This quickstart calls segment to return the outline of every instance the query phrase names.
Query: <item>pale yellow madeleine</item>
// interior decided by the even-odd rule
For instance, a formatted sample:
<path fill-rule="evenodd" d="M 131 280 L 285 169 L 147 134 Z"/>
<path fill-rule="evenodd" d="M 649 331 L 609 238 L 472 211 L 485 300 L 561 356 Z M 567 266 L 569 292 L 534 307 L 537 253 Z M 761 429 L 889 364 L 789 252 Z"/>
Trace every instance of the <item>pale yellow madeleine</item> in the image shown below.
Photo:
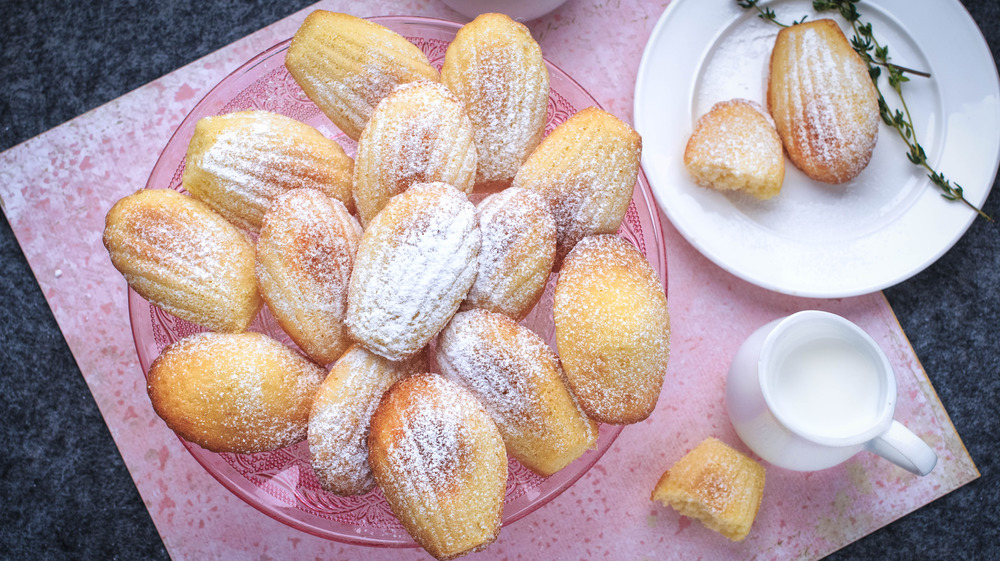
<path fill-rule="evenodd" d="M 477 153 L 473 136 L 473 126 L 458 100 L 443 85 L 427 82 L 419 82 L 400 86 L 378 104 L 359 140 L 354 179 L 354 196 L 362 226 L 366 227 L 389 199 L 416 183 L 444 182 L 466 193 L 471 192 L 474 184 L 477 162 Z"/>
<path fill-rule="evenodd" d="M 613 424 L 631 424 L 647 418 L 653 411 L 660 395 L 669 356 L 670 323 L 665 293 L 658 277 L 641 253 L 625 240 L 614 234 L 585 237 L 568 256 L 556 284 L 553 309 L 558 353 L 571 388 L 586 414 L 597 421 Z"/>
<path fill-rule="evenodd" d="M 344 496 L 366 493 L 375 485 L 368 462 L 368 450 L 367 439 L 372 415 L 386 391 L 396 382 L 410 375 L 428 371 L 428 357 L 425 351 L 407 360 L 394 362 L 372 353 L 359 344 L 354 344 L 334 363 L 316 395 L 309 418 L 308 439 L 312 466 L 321 485 L 325 490 Z"/>
<path fill-rule="evenodd" d="M 325 371 L 292 349 L 261 333 L 248 332 L 239 334 L 203 333 L 192 335 L 169 346 L 153 361 L 148 374 L 148 392 L 155 411 L 181 437 L 214 452 L 257 453 L 292 445 L 306 438 L 309 411 Z"/>
<path fill-rule="evenodd" d="M 476 190 L 498 190 L 508 186 L 519 168 L 543 137 L 549 96 L 549 76 L 540 48 L 526 27 L 503 14 L 487 13 L 479 16 L 461 28 L 447 50 L 441 73 L 442 82 L 461 100 L 475 127 L 475 141 L 479 156 L 476 184 Z"/>
<path fill-rule="evenodd" d="M 528 315 L 543 293 L 553 266 L 556 247 L 556 226 L 544 200 L 535 192 L 519 188 L 509 188 L 487 197 L 476 206 L 482 240 L 477 275 L 474 283 L 462 305 L 462 309 L 480 308 L 507 315 L 519 321 Z"/>
<path fill-rule="evenodd" d="M 354 140 L 358 140 L 375 106 L 399 84 L 422 80 L 440 82 L 440 75 L 430 64 L 422 51 L 399 34 L 379 24 L 347 14 L 316 10 L 309 15 L 294 35 L 286 55 L 285 64 L 290 73 L 311 100 L 345 133 Z"/>
<path fill-rule="evenodd" d="M 437 374 L 417 374 L 398 382 L 386 393 L 373 416 L 368 440 L 370 465 L 375 479 L 395 515 L 418 544 L 438 560 L 452 559 L 461 555 L 481 550 L 494 541 L 499 534 L 507 476 L 507 459 L 502 438 L 495 424 L 479 402 L 465 389 Z"/>
<path fill-rule="evenodd" d="M 103 242 L 116 269 L 123 274 L 130 287 L 159 308 L 180 318 L 215 331 L 238 332 L 246 330 L 262 305 L 254 275 L 254 246 L 244 234 L 200 201 L 169 189 L 140 190 L 118 201 L 107 214 Z"/>
<path fill-rule="evenodd" d="M 475 395 L 494 419 L 506 445 L 509 454 L 531 470 L 543 476 L 548 476 L 562 469 L 589 449 L 596 447 L 597 424 L 585 415 L 571 393 L 556 355 L 540 336 L 506 316 L 480 309 L 473 309 L 456 315 L 439 337 L 436 356 L 442 375 L 457 382 Z"/>
<path fill-rule="evenodd" d="M 238 227 L 254 232 L 258 232 L 264 214 L 278 195 L 296 188 L 314 188 L 342 202 L 349 210 L 353 212 L 352 181 L 353 162 L 336 142 L 328 139 L 313 127 L 286 116 L 265 111 L 244 111 L 199 119 L 188 147 L 182 184 L 185 189 Z"/>
<path fill-rule="evenodd" d="M 271 312 L 282 328 L 307 355 L 319 364 L 328 364 L 338 359 L 351 343 L 344 324 L 346 314 L 348 285 L 362 232 L 357 220 L 349 214 L 343 204 L 313 189 L 297 189 L 279 196 L 265 215 L 257 244 L 256 275 L 261 293 Z"/>
<path fill-rule="evenodd" d="M 578 240 L 592 234 L 611 234 L 616 233 L 627 211 L 638 175 L 641 151 L 641 137 L 629 126 L 611 114 L 593 106 L 578 112 L 551 132 L 532 153 L 517 173 L 511 185 L 536 191 L 547 201 L 557 226 L 557 242 L 556 269 Z"/>

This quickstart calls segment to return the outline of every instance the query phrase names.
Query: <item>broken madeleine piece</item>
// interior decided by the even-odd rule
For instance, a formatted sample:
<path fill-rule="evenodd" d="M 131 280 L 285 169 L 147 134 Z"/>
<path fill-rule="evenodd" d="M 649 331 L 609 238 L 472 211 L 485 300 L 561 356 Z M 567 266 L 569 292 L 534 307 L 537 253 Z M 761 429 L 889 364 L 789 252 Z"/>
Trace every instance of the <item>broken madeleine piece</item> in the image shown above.
<path fill-rule="evenodd" d="M 662 475 L 651 494 L 651 499 L 673 508 L 682 515 L 700 520 L 704 525 L 733 541 L 742 541 L 748 534 L 761 504 L 765 479 L 765 470 L 759 463 L 711 436 L 701 443 L 678 461 Z"/>
<path fill-rule="evenodd" d="M 742 191 L 762 200 L 771 198 L 780 192 L 784 176 L 784 157 L 781 140 L 775 128 L 774 121 L 758 103 L 742 99 L 735 99 L 717 103 L 699 119 L 685 149 L 684 156 L 685 167 L 699 185 L 721 191 Z"/>

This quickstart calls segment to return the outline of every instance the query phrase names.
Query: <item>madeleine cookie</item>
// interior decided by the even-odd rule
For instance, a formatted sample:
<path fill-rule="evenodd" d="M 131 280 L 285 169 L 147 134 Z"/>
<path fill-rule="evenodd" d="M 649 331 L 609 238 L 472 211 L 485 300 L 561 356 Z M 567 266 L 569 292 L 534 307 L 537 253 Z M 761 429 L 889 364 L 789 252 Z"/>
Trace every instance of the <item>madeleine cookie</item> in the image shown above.
<path fill-rule="evenodd" d="M 669 352 L 669 317 L 665 293 L 659 279 L 642 254 L 626 241 L 614 235 L 585 237 L 568 256 L 556 284 L 553 309 L 558 352 L 571 388 L 586 413 L 596 421 L 613 424 L 631 424 L 645 419 L 654 409 L 663 383 Z"/>
<path fill-rule="evenodd" d="M 417 353 L 447 324 L 465 298 L 476 276 L 481 239 L 474 208 L 461 191 L 442 183 L 417 184 L 393 198 L 375 218 L 364 233 L 355 262 L 348 295 L 347 325 L 351 336 L 372 351 L 391 360 L 399 360 Z"/>
<path fill-rule="evenodd" d="M 811 178 L 822 182 L 838 184 L 853 179 L 867 166 L 876 144 L 880 119 L 877 93 L 865 64 L 853 49 L 836 23 L 828 18 L 785 27 L 778 34 L 770 60 L 770 75 L 767 94 L 768 106 L 789 157 L 794 164 Z"/>
<path fill-rule="evenodd" d="M 720 533 L 732 541 L 741 541 L 748 535 L 761 503 L 765 481 L 765 470 L 760 464 L 716 439 L 710 437 L 701 443 L 678 461 L 660 477 L 651 495 L 651 499 L 673 508 L 682 515 L 700 520 L 707 527 Z"/>
<path fill-rule="evenodd" d="M 638 175 L 641 150 L 641 138 L 632 128 L 609 113 L 593 106 L 580 111 L 552 131 L 532 153 L 514 178 L 513 185 L 536 191 L 547 201 L 557 226 L 557 245 L 556 268 L 579 240 L 588 235 L 616 233 L 627 211 Z"/>
<path fill-rule="evenodd" d="M 118 201 L 107 214 L 103 242 L 116 269 L 121 272 L 132 289 L 158 307 L 171 314 L 214 331 L 237 332 L 246 330 L 262 305 L 253 271 L 254 247 L 244 234 L 198 200 L 168 189 L 141 190 Z"/>
<path fill-rule="evenodd" d="M 598 430 L 597 424 L 584 414 L 570 392 L 556 356 L 540 336 L 506 316 L 478 309 L 458 313 L 441 333 L 436 349 L 441 374 L 467 388 L 483 405 L 496 423 L 510 455 L 539 475 L 548 476 L 562 469 L 586 451 L 595 447 Z"/>
<path fill-rule="evenodd" d="M 340 202 L 312 189 L 296 189 L 278 197 L 264 217 L 257 244 L 256 275 L 261 294 L 279 325 L 306 354 L 319 364 L 328 364 L 340 357 L 350 343 L 344 324 L 346 313 L 348 288 L 354 259 L 362 233 L 361 227 Z"/>
<path fill-rule="evenodd" d="M 372 417 L 369 439 L 369 461 L 375 480 L 396 516 L 414 539 L 430 554 L 439 560 L 450 559 L 483 549 L 495 540 L 499 534 L 507 476 L 507 459 L 502 439 L 492 419 L 473 396 L 455 383 L 435 374 L 418 374 L 396 383 L 385 395 Z"/>
<path fill-rule="evenodd" d="M 443 85 L 427 82 L 418 82 L 400 86 L 378 104 L 359 140 L 354 179 L 354 195 L 361 223 L 365 228 L 390 198 L 416 183 L 445 182 L 466 193 L 471 192 L 475 178 L 477 157 L 472 124 L 458 100 Z"/>
<path fill-rule="evenodd" d="M 519 168 L 543 138 L 549 97 L 549 75 L 540 48 L 526 27 L 503 14 L 487 13 L 479 16 L 461 28 L 447 50 L 441 73 L 442 82 L 461 100 L 475 127 L 475 142 L 479 157 L 476 181 L 477 189 L 498 190 L 508 186 Z"/>
<path fill-rule="evenodd" d="M 484 199 L 476 208 L 482 240 L 478 263 L 478 274 L 472 287 L 462 305 L 462 309 L 479 308 L 508 315 L 518 321 L 526 317 L 542 295 L 552 269 L 556 246 L 556 226 L 544 200 L 535 192 L 519 188 L 509 188 Z"/>
<path fill-rule="evenodd" d="M 358 140 L 374 108 L 386 96 L 399 84 L 422 80 L 440 82 L 440 76 L 420 49 L 392 30 L 370 21 L 346 14 L 317 10 L 308 15 L 294 36 L 286 54 L 285 64 L 289 72 L 306 94 L 338 128 L 354 140 Z"/>
<path fill-rule="evenodd" d="M 170 345 L 153 361 L 148 374 L 148 391 L 154 410 L 181 437 L 214 452 L 253 453 L 273 450 L 294 444 L 306 438 L 309 412 L 315 394 L 325 374 L 324 370 L 286 346 L 260 333 L 248 332 L 237 334 L 211 333 L 195 334 Z"/>
<path fill-rule="evenodd" d="M 684 164 L 698 185 L 722 191 L 742 191 L 762 200 L 771 198 L 780 192 L 784 176 L 784 157 L 781 140 L 776 131 L 774 121 L 757 103 L 740 98 L 716 103 L 709 112 L 699 119 L 685 149 Z"/>
<path fill-rule="evenodd" d="M 373 489 L 374 483 L 368 461 L 368 448 L 367 441 L 371 418 L 383 395 L 394 383 L 410 375 L 428 371 L 427 353 L 421 353 L 406 361 L 394 362 L 367 351 L 362 345 L 354 344 L 333 365 L 315 397 L 309 418 L 308 439 L 312 466 L 323 489 L 342 496 L 361 494 Z"/>
<path fill-rule="evenodd" d="M 292 189 L 304 187 L 316 189 L 340 201 L 353 213 L 352 178 L 353 162 L 336 142 L 328 139 L 311 126 L 282 115 L 265 111 L 244 111 L 199 119 L 188 147 L 182 185 L 189 192 L 238 227 L 254 232 L 258 231 L 264 214 L 278 195 Z"/>

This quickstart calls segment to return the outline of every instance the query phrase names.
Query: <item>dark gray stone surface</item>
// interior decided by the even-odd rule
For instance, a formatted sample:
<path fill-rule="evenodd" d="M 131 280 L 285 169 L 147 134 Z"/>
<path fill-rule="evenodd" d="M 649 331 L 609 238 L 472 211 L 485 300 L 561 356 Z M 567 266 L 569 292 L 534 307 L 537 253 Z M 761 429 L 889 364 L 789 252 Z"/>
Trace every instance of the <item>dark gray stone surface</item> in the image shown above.
<path fill-rule="evenodd" d="M 0 380 L 0 559 L 164 559 L 168 557 L 81 375 L 5 219 L 0 226 Z M 998 399 L 1000 395 L 1000 242 L 997 224 L 978 220 L 957 245 L 927 270 L 885 293 L 983 477 L 834 554 L 830 559 L 1000 559 L 1000 490 Z M 0 12 L 0 150 L 4 150 L 213 51 L 310 4 L 308 0 L 253 2 L 222 0 L 167 2 L 112 0 L 94 2 L 6 0 Z M 1000 8 L 995 0 L 967 0 L 965 4 L 987 37 L 995 59 L 1000 55 Z M 1000 191 L 995 186 L 984 210 L 1000 218 Z M 926 12 L 934 18 L 935 3 L 929 3 Z"/>

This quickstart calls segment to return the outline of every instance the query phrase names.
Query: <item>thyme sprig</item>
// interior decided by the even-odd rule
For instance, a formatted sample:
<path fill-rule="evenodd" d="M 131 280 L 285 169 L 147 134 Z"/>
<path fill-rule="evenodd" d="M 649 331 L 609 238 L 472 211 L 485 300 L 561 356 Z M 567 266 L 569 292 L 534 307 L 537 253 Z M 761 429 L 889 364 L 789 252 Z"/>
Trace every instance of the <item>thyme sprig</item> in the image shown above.
<path fill-rule="evenodd" d="M 908 148 L 907 157 L 912 164 L 924 167 L 931 182 L 941 190 L 944 198 L 951 201 L 959 201 L 987 220 L 992 222 L 992 218 L 965 198 L 963 188 L 950 180 L 942 173 L 937 171 L 929 164 L 925 150 L 918 142 L 911 115 L 903 94 L 902 85 L 910 80 L 907 74 L 929 78 L 931 74 L 890 63 L 889 46 L 880 44 L 874 36 L 871 23 L 862 22 L 856 5 L 859 0 L 813 0 L 813 9 L 819 12 L 836 10 L 846 22 L 851 24 L 854 34 L 849 43 L 865 63 L 876 89 L 881 119 L 896 131 Z M 787 27 L 804 22 L 807 16 L 790 24 L 781 23 L 773 9 L 759 5 L 759 0 L 737 0 L 737 4 L 744 9 L 756 9 L 760 18 L 782 27 Z M 887 71 L 889 86 L 896 94 L 903 109 L 892 110 L 886 101 L 878 82 L 884 67 Z"/>
<path fill-rule="evenodd" d="M 794 21 L 790 24 L 786 24 L 778 20 L 775 12 L 770 7 L 761 7 L 759 4 L 759 0 L 737 0 L 737 4 L 744 9 L 756 9 L 758 12 L 758 17 L 781 27 L 787 27 L 805 22 L 808 16 L 804 16 L 801 20 Z"/>

